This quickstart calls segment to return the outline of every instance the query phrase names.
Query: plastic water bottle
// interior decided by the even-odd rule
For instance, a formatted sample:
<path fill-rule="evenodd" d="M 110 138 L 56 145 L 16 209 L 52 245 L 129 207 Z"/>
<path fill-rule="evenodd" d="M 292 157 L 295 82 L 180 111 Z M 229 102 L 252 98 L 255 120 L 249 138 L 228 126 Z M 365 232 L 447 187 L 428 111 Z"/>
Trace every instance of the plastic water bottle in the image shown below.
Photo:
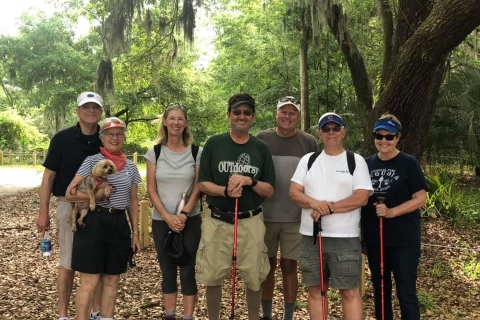
<path fill-rule="evenodd" d="M 47 257 L 51 256 L 52 252 L 52 250 L 51 239 L 48 231 L 45 231 L 45 234 L 42 240 L 41 241 L 40 245 L 43 257 Z"/>
<path fill-rule="evenodd" d="M 180 215 L 182 210 L 184 209 L 186 202 L 186 193 L 183 193 L 181 199 L 178 204 L 177 207 L 176 214 L 179 215 Z"/>

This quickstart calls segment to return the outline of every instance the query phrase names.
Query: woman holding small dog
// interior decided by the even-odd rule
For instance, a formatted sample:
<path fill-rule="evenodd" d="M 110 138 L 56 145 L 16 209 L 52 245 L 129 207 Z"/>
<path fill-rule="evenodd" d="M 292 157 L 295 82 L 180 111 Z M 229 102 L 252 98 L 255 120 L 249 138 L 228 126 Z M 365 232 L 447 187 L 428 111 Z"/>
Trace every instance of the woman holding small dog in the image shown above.
<path fill-rule="evenodd" d="M 192 147 L 192 136 L 187 119 L 187 110 L 183 105 L 175 104 L 170 104 L 162 115 L 156 143 L 159 147 L 155 155 L 155 148 L 149 149 L 145 156 L 147 164 L 147 187 L 149 196 L 153 205 L 152 224 L 152 231 L 158 259 L 162 274 L 162 290 L 166 314 L 166 319 L 176 319 L 177 291 L 177 267 L 179 266 L 180 273 L 181 291 L 183 295 L 184 319 L 193 319 L 193 314 L 197 292 L 197 285 L 195 277 L 195 258 L 200 239 L 201 225 L 199 191 L 196 184 L 202 148 L 198 147 Z M 190 259 L 180 266 L 168 256 L 165 247 L 165 239 L 169 230 L 183 233 L 183 246 Z M 188 195 L 188 199 L 180 215 L 176 215 L 177 207 L 184 192 Z M 194 150 L 198 150 L 196 156 Z"/>
<path fill-rule="evenodd" d="M 74 202 L 82 202 L 89 201 L 89 195 L 78 190 L 78 185 L 89 176 L 93 176 L 92 170 L 96 164 L 107 159 L 112 161 L 115 165 L 117 172 L 109 175 L 106 179 L 112 190 L 107 199 L 104 188 L 95 191 L 96 206 L 93 210 L 89 209 L 88 213 L 83 221 L 84 226 L 77 225 L 78 229 L 74 234 L 72 254 L 72 269 L 78 271 L 80 275 L 80 285 L 77 291 L 75 301 L 76 319 L 85 320 L 89 319 L 93 293 L 97 283 L 101 282 L 101 310 L 100 319 L 109 320 L 113 318 L 120 274 L 126 272 L 128 256 L 131 250 L 136 251 L 140 250 L 140 243 L 138 233 L 138 198 L 137 194 L 138 184 L 142 182 L 138 169 L 132 161 L 127 159 L 121 151 L 125 140 L 126 124 L 118 118 L 112 117 L 104 119 L 100 132 L 100 138 L 104 146 L 98 154 L 86 158 L 67 189 L 66 200 Z M 132 228 L 131 231 L 126 215 L 127 208 Z M 110 171 L 109 165 L 105 165 L 105 170 Z"/>

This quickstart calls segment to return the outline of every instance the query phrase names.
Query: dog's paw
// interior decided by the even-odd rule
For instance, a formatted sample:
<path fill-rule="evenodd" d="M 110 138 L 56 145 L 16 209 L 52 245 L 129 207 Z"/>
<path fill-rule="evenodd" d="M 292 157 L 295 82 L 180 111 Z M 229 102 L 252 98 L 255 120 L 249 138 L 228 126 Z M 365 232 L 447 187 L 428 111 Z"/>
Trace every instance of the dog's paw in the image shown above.
<path fill-rule="evenodd" d="M 89 207 L 92 212 L 94 210 L 96 205 L 95 206 L 95 202 L 91 203 L 90 203 Z"/>

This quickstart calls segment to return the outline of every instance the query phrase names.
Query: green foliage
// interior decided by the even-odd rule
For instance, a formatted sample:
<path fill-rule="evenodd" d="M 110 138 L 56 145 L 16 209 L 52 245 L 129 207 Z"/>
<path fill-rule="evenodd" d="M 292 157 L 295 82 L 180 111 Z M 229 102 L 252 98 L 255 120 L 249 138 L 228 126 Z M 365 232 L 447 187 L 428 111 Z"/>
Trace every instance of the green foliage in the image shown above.
<path fill-rule="evenodd" d="M 430 274 L 438 278 L 443 278 L 449 275 L 449 270 L 448 266 L 441 262 L 436 262 L 432 268 L 429 271 Z"/>
<path fill-rule="evenodd" d="M 36 127 L 29 124 L 15 113 L 9 112 L 0 112 L 0 150 L 27 151 L 37 150 L 35 151 L 45 150 L 48 146 L 48 139 L 45 135 L 40 133 Z"/>
<path fill-rule="evenodd" d="M 478 211 L 479 205 L 478 198 L 472 201 L 469 195 L 462 190 L 455 188 L 458 179 L 445 170 L 441 170 L 437 173 L 427 174 L 426 178 L 428 186 L 426 205 L 423 210 L 422 215 L 431 217 L 444 216 L 454 222 L 459 224 L 472 222 L 478 219 L 480 215 Z"/>
<path fill-rule="evenodd" d="M 473 256 L 469 256 L 466 260 L 462 269 L 465 276 L 471 280 L 474 281 L 480 278 L 480 262 L 477 258 Z"/>
<path fill-rule="evenodd" d="M 421 310 L 423 311 L 427 310 L 434 311 L 438 310 L 435 299 L 433 295 L 427 292 L 420 290 L 418 290 L 417 295 L 419 302 Z"/>

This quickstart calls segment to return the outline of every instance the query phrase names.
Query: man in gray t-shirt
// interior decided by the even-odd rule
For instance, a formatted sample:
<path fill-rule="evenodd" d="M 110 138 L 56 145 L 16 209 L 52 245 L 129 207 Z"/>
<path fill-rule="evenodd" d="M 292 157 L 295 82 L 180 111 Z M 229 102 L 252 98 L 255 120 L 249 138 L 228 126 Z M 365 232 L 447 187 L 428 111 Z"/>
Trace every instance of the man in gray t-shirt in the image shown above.
<path fill-rule="evenodd" d="M 305 154 L 321 150 L 316 140 L 312 135 L 296 129 L 300 116 L 300 103 L 293 97 L 288 96 L 279 99 L 275 113 L 276 128 L 262 131 L 256 136 L 268 144 L 274 162 L 276 177 L 275 194 L 263 203 L 265 227 L 266 225 L 265 243 L 268 249 L 268 255 L 271 268 L 266 280 L 262 283 L 262 303 L 263 319 L 272 320 L 272 301 L 275 282 L 274 276 L 277 263 L 277 253 L 279 244 L 281 253 L 280 265 L 282 273 L 284 300 L 284 320 L 293 319 L 296 298 L 298 289 L 297 264 L 299 258 L 302 238 L 299 232 L 301 209 L 289 199 L 290 180 L 300 160 Z"/>

